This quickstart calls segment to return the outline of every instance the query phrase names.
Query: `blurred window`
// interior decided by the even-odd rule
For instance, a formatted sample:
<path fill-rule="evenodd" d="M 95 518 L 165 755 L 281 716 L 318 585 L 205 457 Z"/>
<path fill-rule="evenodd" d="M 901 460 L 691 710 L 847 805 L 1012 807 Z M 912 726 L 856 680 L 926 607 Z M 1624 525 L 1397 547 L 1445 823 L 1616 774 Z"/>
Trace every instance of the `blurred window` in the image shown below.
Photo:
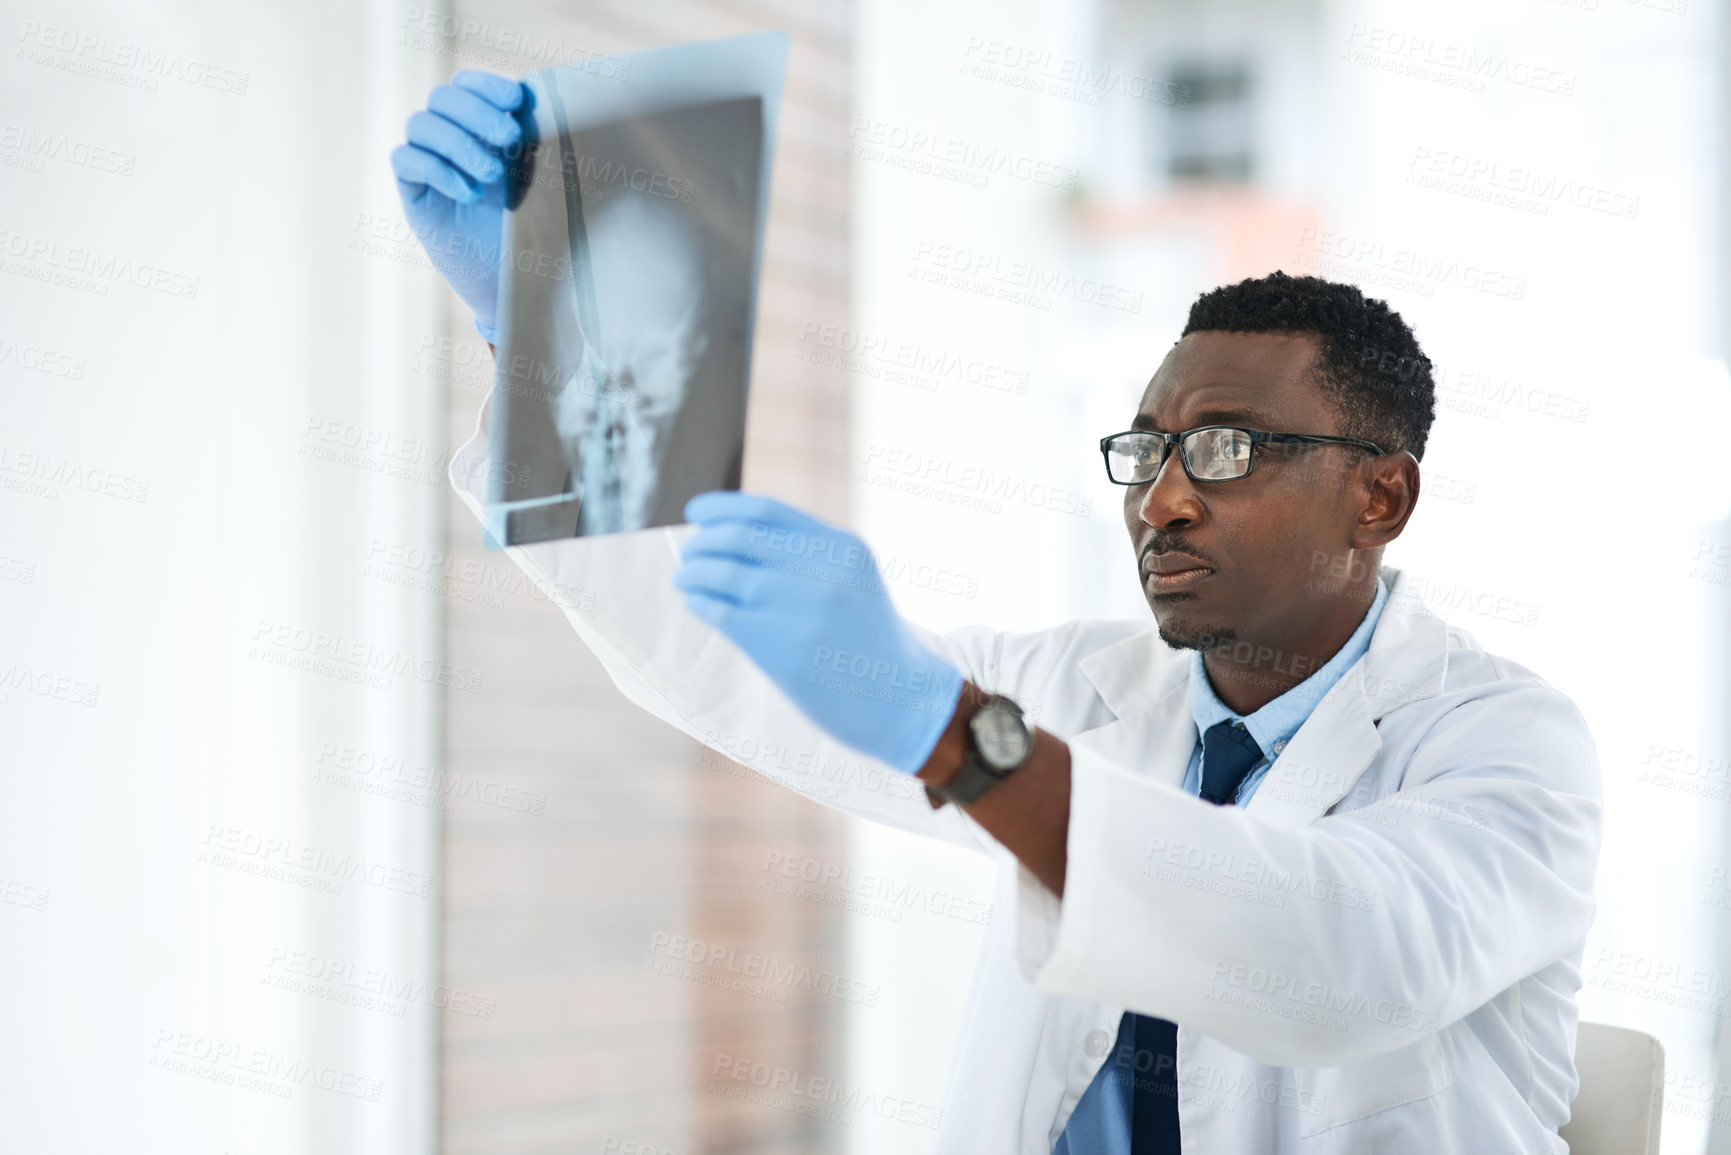
<path fill-rule="evenodd" d="M 1169 105 L 1159 105 L 1167 116 L 1165 161 L 1166 175 L 1172 180 L 1230 182 L 1249 181 L 1253 175 L 1253 85 L 1249 67 L 1241 62 L 1212 63 L 1179 62 L 1168 71 L 1173 82 L 1186 99 Z"/>

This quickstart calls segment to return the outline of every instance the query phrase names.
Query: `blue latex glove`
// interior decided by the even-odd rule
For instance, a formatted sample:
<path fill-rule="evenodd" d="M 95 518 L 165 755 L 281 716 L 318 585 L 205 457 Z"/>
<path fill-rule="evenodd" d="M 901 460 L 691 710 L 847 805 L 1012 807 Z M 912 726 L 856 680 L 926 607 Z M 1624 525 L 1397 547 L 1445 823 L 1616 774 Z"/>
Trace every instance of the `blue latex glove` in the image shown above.
<path fill-rule="evenodd" d="M 772 499 L 726 490 L 697 495 L 685 507 L 686 518 L 701 528 L 682 545 L 683 564 L 673 578 L 691 612 L 736 643 L 808 717 L 833 737 L 908 774 L 921 769 L 953 715 L 963 682 L 960 672 L 916 640 L 892 605 L 870 550 L 855 536 Z"/>
<path fill-rule="evenodd" d="M 390 158 L 407 219 L 434 265 L 474 313 L 478 330 L 491 344 L 496 338 L 499 250 L 508 186 L 508 162 L 516 157 L 524 137 L 523 127 L 510 113 L 524 106 L 526 91 L 520 82 L 481 71 L 461 70 L 450 84 L 433 88 L 426 110 L 416 112 L 407 121 L 407 143 L 394 149 Z"/>

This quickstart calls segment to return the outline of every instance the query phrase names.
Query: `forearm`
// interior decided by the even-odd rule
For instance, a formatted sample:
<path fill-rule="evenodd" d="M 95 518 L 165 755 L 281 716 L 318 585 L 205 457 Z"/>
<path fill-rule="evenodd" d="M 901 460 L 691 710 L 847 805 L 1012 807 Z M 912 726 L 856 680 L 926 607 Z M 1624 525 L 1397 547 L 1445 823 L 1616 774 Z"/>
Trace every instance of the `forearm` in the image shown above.
<path fill-rule="evenodd" d="M 1033 753 L 1019 769 L 965 808 L 966 813 L 1021 861 L 1042 884 L 1061 898 L 1064 892 L 1070 800 L 1070 754 L 1068 746 L 1056 736 L 1035 728 Z M 959 770 L 966 752 L 966 722 L 985 694 L 979 687 L 967 682 L 950 723 L 927 762 L 915 775 L 928 784 L 941 785 Z"/>

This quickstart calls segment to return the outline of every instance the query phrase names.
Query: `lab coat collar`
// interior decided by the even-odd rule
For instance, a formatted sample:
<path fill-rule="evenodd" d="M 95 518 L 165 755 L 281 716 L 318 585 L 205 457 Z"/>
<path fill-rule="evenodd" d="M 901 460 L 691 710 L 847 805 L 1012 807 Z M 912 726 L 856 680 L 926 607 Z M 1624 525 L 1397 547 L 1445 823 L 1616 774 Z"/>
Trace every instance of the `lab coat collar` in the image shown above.
<path fill-rule="evenodd" d="M 1146 628 L 1118 642 L 1095 651 L 1079 662 L 1080 670 L 1116 718 L 1121 719 L 1164 705 L 1172 695 L 1188 691 L 1189 665 L 1184 654 L 1166 645 L 1159 637 L 1157 628 L 1151 618 Z"/>
<path fill-rule="evenodd" d="M 1436 695 L 1441 690 L 1446 669 L 1447 625 L 1413 592 L 1411 582 L 1400 569 L 1385 566 L 1379 571 L 1390 592 L 1367 651 L 1323 698 L 1277 758 L 1246 808 L 1281 824 L 1302 825 L 1314 820 L 1346 795 L 1382 746 L 1375 724 L 1392 709 Z M 1147 629 L 1093 653 L 1079 662 L 1079 669 L 1117 720 L 1073 738 L 1116 758 L 1119 764 L 1179 789 L 1196 740 L 1194 722 L 1189 713 L 1188 688 L 1191 666 L 1186 654 L 1165 646 L 1151 620 Z"/>

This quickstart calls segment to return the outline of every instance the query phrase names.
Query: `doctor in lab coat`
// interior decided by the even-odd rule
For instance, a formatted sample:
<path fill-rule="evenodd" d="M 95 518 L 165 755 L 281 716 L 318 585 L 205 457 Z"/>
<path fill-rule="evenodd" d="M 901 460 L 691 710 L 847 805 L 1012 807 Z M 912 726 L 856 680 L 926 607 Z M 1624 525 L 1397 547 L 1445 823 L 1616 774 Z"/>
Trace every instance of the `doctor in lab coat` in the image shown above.
<path fill-rule="evenodd" d="M 1048 1155 L 1113 1048 L 1126 1009 L 1175 1021 L 1178 1111 L 1186 1155 L 1565 1152 L 1558 1134 L 1579 1083 L 1573 1063 L 1580 970 L 1602 824 L 1599 770 L 1591 733 L 1573 702 L 1523 666 L 1491 654 L 1426 608 L 1400 570 L 1380 565 L 1381 544 L 1400 532 L 1417 498 L 1417 461 L 1397 453 L 1328 476 L 1311 456 L 1262 459 L 1255 475 L 1212 488 L 1187 478 L 1174 449 L 1154 482 L 1126 488 L 1126 519 L 1145 575 L 1164 534 L 1222 570 L 1173 599 L 1148 582 L 1152 618 L 1011 634 L 978 627 L 916 637 L 979 687 L 1015 698 L 1039 723 L 1037 756 L 972 806 L 934 808 L 920 781 L 854 753 L 805 716 L 736 644 L 685 610 L 673 582 L 691 526 L 520 547 L 509 552 L 544 587 L 630 700 L 722 752 L 759 751 L 760 772 L 808 793 L 822 781 L 827 805 L 991 854 L 1001 863 L 994 919 L 977 970 L 935 1149 L 942 1155 Z M 1289 654 L 1287 680 L 1322 669 L 1355 633 L 1363 651 L 1309 710 L 1241 806 L 1212 805 L 1185 788 L 1200 738 L 1193 707 L 1202 651 L 1168 645 L 1237 622 L 1236 653 L 1267 640 Z M 1310 377 L 1314 335 L 1200 332 L 1180 340 L 1151 384 L 1140 415 L 1161 430 L 1190 430 L 1218 409 L 1252 407 L 1266 429 L 1328 432 L 1338 421 Z M 1313 533 L 1285 566 L 1343 576 L 1296 619 L 1278 590 L 1232 604 L 1233 589 L 1202 589 L 1240 556 L 1275 555 Z M 1224 666 L 1211 696 L 1251 719 L 1275 694 L 1267 657 L 1236 670 Z M 453 459 L 452 478 L 479 517 L 487 441 L 484 405 L 475 437 Z M 1383 586 L 1374 630 L 1361 631 L 1368 607 L 1344 595 L 1365 566 L 1356 590 Z M 1319 569 L 1309 551 L 1331 542 Z"/>
<path fill-rule="evenodd" d="M 1568 696 L 1434 615 L 1381 550 L 1402 531 L 1420 495 L 1419 460 L 1435 403 L 1427 367 L 1400 318 L 1346 286 L 1280 274 L 1205 294 L 1146 389 L 1131 429 L 1174 434 L 1216 424 L 1332 438 L 1378 425 L 1339 380 L 1391 368 L 1383 386 L 1422 422 L 1386 445 L 1256 443 L 1244 477 L 1196 479 L 1176 446 L 1124 492 L 1124 520 L 1152 614 L 1138 621 L 1078 622 L 1027 634 L 973 627 L 939 635 L 899 619 L 887 602 L 863 541 L 778 503 L 738 494 L 700 495 L 687 510 L 698 524 L 511 548 L 631 700 L 693 737 L 792 787 L 848 812 L 974 849 L 999 862 L 994 918 L 976 972 L 934 1151 L 942 1155 L 1136 1155 L 1093 1100 L 1118 1074 L 1143 1079 L 1142 1054 L 1116 1046 L 1127 1011 L 1174 1022 L 1176 1116 L 1186 1155 L 1565 1152 L 1558 1134 L 1575 1093 L 1576 998 L 1602 828 L 1600 772 L 1591 732 Z M 941 709 L 912 723 L 871 727 L 805 685 L 815 645 L 865 629 L 888 647 L 958 676 Z M 1016 700 L 1036 727 L 1032 755 L 976 802 L 935 806 L 927 791 L 957 774 L 970 716 L 988 690 Z M 1197 796 L 1204 724 L 1241 721 L 1263 758 L 1224 799 Z M 432 213 L 452 155 L 446 128 L 411 119 L 411 145 L 394 155 L 407 207 Z M 470 441 L 452 457 L 451 480 L 479 519 L 487 490 L 488 403 Z M 443 89 L 446 114 L 506 141 L 511 125 Z M 506 109 L 516 93 L 503 79 L 462 73 L 457 81 Z M 730 524 L 756 544 L 736 557 L 694 548 Z M 452 282 L 480 311 L 496 289 Z M 794 538 L 824 550 L 774 553 Z M 1411 356 L 1384 357 L 1391 335 Z"/>

